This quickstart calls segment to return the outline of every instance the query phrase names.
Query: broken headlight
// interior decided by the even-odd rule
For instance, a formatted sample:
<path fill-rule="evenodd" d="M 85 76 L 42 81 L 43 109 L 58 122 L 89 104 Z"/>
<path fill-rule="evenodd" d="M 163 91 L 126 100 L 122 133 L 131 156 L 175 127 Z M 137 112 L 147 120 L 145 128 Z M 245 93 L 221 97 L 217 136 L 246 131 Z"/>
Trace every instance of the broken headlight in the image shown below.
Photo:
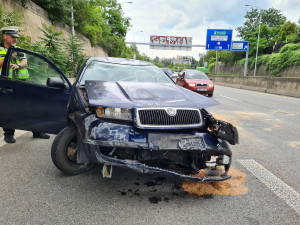
<path fill-rule="evenodd" d="M 103 107 L 97 107 L 96 110 L 96 114 L 99 118 L 103 118 L 112 119 L 121 120 L 132 121 L 132 114 L 130 109 L 117 108 Z"/>
<path fill-rule="evenodd" d="M 227 141 L 231 144 L 233 145 L 238 144 L 239 140 L 238 132 L 236 127 L 231 124 L 220 120 L 216 120 L 216 122 L 214 125 L 214 131 L 216 132 L 218 137 Z"/>

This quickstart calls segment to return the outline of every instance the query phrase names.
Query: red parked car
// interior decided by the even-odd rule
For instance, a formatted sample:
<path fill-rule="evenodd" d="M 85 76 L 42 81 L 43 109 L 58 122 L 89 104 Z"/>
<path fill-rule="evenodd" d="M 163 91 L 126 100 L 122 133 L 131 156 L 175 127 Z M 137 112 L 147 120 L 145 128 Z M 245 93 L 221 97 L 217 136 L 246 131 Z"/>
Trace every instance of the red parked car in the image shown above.
<path fill-rule="evenodd" d="M 188 89 L 199 93 L 202 94 L 208 95 L 210 97 L 214 96 L 213 95 L 214 89 L 214 85 L 211 79 L 207 77 L 207 76 L 204 72 L 196 70 L 185 70 L 180 73 L 182 74 L 178 76 L 176 80 L 177 85 L 181 86 Z"/>

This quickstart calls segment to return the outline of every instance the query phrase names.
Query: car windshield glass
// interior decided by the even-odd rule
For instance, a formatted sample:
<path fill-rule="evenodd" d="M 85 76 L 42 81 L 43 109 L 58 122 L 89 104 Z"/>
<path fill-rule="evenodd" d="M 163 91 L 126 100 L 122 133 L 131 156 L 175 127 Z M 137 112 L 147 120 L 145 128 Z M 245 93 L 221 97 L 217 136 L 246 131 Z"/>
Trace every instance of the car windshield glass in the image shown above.
<path fill-rule="evenodd" d="M 168 73 L 172 73 L 172 70 L 169 68 L 163 68 L 164 71 Z"/>
<path fill-rule="evenodd" d="M 87 67 L 80 81 L 80 85 L 84 85 L 86 80 L 97 80 L 101 81 L 120 82 L 120 81 L 125 82 L 141 82 L 162 83 L 167 83 L 174 84 L 170 79 L 160 68 L 153 66 L 146 66 L 126 65 L 107 63 L 96 61 L 92 61 Z"/>
<path fill-rule="evenodd" d="M 184 78 L 189 79 L 207 79 L 208 81 L 208 77 L 202 72 L 187 72 L 186 75 L 186 77 Z"/>

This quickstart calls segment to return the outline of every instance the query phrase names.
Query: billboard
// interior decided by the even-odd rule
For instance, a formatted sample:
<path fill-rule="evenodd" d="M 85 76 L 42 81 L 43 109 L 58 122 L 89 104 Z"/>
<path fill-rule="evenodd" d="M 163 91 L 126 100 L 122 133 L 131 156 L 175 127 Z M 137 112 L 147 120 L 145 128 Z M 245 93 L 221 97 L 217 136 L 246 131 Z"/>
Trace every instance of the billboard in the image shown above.
<path fill-rule="evenodd" d="M 150 45 L 150 49 L 165 50 L 180 50 L 191 51 L 192 47 L 188 47 L 185 45 L 192 45 L 192 37 L 188 37 L 170 36 L 165 36 L 151 35 L 150 38 L 150 44 L 154 44 L 152 45 Z"/>

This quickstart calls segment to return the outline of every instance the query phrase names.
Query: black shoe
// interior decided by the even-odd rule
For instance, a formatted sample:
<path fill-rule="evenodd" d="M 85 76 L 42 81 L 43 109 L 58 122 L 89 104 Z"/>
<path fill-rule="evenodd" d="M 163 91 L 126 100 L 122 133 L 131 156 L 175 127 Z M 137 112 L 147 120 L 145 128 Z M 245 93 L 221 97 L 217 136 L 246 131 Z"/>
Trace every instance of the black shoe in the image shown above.
<path fill-rule="evenodd" d="M 14 143 L 17 141 L 15 140 L 13 135 L 5 135 L 4 140 L 8 143 Z"/>
<path fill-rule="evenodd" d="M 33 138 L 34 138 L 49 139 L 50 137 L 51 136 L 44 133 L 33 133 Z"/>

